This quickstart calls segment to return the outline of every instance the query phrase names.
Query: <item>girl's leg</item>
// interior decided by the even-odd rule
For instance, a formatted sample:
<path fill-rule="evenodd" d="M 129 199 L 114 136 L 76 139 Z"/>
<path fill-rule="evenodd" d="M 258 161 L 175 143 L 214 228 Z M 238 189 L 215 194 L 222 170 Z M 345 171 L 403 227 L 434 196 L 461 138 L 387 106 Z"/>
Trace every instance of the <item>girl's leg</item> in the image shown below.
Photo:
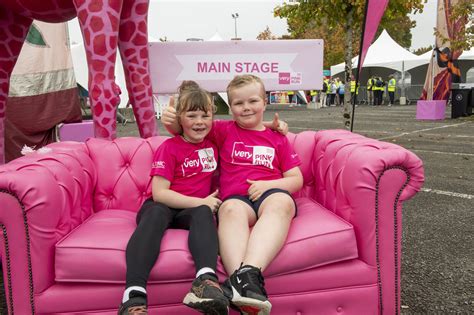
<path fill-rule="evenodd" d="M 126 251 L 126 262 L 127 266 L 126 283 L 126 287 L 137 286 L 145 288 L 150 272 L 154 265 L 159 255 L 161 242 L 163 235 L 173 219 L 175 212 L 163 204 L 157 203 L 149 198 L 142 206 L 137 216 L 137 227 L 129 241 Z"/>
<path fill-rule="evenodd" d="M 206 206 L 200 206 L 195 208 L 185 209 L 177 213 L 173 227 L 185 229 L 189 229 L 188 245 L 195 262 L 196 271 L 206 267 L 216 270 L 218 251 L 218 246 L 217 231 L 213 215 L 211 209 Z"/>
<path fill-rule="evenodd" d="M 262 203 L 259 209 L 259 217 L 250 235 L 246 253 L 244 260 L 244 265 L 249 265 L 257 267 L 264 270 L 278 253 L 283 246 L 287 236 L 290 225 L 295 213 L 295 205 L 293 199 L 288 195 L 284 193 L 274 193 L 265 199 Z"/>
<path fill-rule="evenodd" d="M 243 261 L 247 250 L 247 244 L 249 240 L 250 232 L 249 226 L 255 225 L 256 219 L 256 215 L 254 211 L 249 205 L 242 201 L 235 199 L 227 199 L 220 207 L 218 212 L 219 220 L 219 224 L 218 231 L 220 255 L 227 273 L 231 275 L 235 270 L 239 269 L 240 265 Z"/>
<path fill-rule="evenodd" d="M 213 215 L 211 209 L 207 206 L 201 206 L 182 210 L 176 215 L 173 227 L 180 228 L 189 229 L 188 245 L 194 260 L 197 273 L 190 290 L 183 299 L 184 304 L 202 313 L 209 314 L 227 315 L 229 303 L 218 283 L 216 271 L 218 248 L 217 232 Z"/>

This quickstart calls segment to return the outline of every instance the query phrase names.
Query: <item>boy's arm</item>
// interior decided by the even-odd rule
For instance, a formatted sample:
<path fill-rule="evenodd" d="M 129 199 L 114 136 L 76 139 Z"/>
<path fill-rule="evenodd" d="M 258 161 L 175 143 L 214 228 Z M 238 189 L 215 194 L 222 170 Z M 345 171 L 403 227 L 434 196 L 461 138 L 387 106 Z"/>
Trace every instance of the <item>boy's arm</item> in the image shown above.
<path fill-rule="evenodd" d="M 284 121 L 279 119 L 279 114 L 277 113 L 275 113 L 272 121 L 264 121 L 263 124 L 266 128 L 268 128 L 272 130 L 278 131 L 280 134 L 285 135 L 288 133 L 288 124 Z"/>
<path fill-rule="evenodd" d="M 174 96 L 170 97 L 169 105 L 167 106 L 163 112 L 161 117 L 161 121 L 168 132 L 172 135 L 177 135 L 182 133 L 182 129 L 179 123 L 177 118 L 174 100 Z"/>
<path fill-rule="evenodd" d="M 301 171 L 298 166 L 291 169 L 283 173 L 283 178 L 274 180 L 268 180 L 256 181 L 247 179 L 247 181 L 250 185 L 248 190 L 249 198 L 253 201 L 258 200 L 262 194 L 266 191 L 270 189 L 277 188 L 285 190 L 291 193 L 298 191 L 302 187 L 303 183 L 303 177 Z"/>
<path fill-rule="evenodd" d="M 190 197 L 174 191 L 170 189 L 170 181 L 165 178 L 161 176 L 153 176 L 152 181 L 152 194 L 154 202 L 160 202 L 168 206 L 168 207 L 180 209 L 197 207 L 202 205 L 206 205 L 215 213 L 222 202 L 217 198 L 218 192 L 217 190 L 210 195 L 205 198 Z"/>

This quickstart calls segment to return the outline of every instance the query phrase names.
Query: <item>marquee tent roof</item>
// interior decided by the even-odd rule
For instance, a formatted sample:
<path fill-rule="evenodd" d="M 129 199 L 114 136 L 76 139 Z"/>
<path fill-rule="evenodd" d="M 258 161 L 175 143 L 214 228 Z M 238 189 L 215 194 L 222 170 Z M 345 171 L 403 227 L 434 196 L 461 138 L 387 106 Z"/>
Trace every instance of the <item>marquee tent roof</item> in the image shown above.
<path fill-rule="evenodd" d="M 373 44 L 369 47 L 363 67 L 382 67 L 389 68 L 400 71 L 402 70 L 402 65 L 404 62 L 404 67 L 405 71 L 428 62 L 428 58 L 413 54 L 401 46 L 392 39 L 385 29 Z M 345 62 L 332 66 L 331 67 L 331 75 L 334 75 L 344 71 Z M 358 55 L 352 59 L 353 69 L 358 67 Z"/>

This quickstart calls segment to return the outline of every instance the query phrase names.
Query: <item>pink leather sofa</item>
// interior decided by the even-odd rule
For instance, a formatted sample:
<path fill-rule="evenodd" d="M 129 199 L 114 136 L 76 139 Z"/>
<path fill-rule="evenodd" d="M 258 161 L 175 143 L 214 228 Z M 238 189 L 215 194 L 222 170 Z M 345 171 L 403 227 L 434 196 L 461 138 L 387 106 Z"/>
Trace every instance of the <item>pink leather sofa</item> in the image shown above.
<path fill-rule="evenodd" d="M 0 167 L 0 224 L 2 231 L 1 253 L 7 305 L 10 314 L 115 314 L 124 288 L 125 272 L 125 247 L 135 227 L 135 213 L 151 192 L 149 173 L 153 152 L 165 138 L 156 137 L 145 140 L 137 138 L 120 138 L 114 141 L 90 139 L 85 143 L 63 142 L 49 145 L 53 152 L 44 154 L 36 153 L 20 158 Z M 398 314 L 400 307 L 400 284 L 402 221 L 402 203 L 413 196 L 423 185 L 423 164 L 416 155 L 394 144 L 374 140 L 342 130 L 318 131 L 287 135 L 302 160 L 301 168 L 304 175 L 304 188 L 295 195 L 299 211 L 291 227 L 285 246 L 265 272 L 267 287 L 273 307 L 272 314 L 357 314 Z M 180 303 L 194 277 L 194 267 L 186 242 L 188 232 L 183 230 L 168 230 L 165 235 L 160 257 L 152 271 L 148 287 L 151 314 L 194 314 Z M 219 274 L 221 281 L 226 276 L 220 263 Z"/>

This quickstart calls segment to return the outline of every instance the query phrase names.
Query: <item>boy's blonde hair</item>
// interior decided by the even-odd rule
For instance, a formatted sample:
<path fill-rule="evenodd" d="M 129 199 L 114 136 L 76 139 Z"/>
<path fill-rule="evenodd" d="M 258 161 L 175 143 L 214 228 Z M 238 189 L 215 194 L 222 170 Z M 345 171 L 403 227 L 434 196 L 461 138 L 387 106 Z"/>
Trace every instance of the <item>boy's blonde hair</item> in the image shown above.
<path fill-rule="evenodd" d="M 176 112 L 178 116 L 185 112 L 191 111 L 195 111 L 200 110 L 206 112 L 210 111 L 212 114 L 214 111 L 214 103 L 213 105 L 211 94 L 207 91 L 203 89 L 194 81 L 188 80 L 190 81 L 183 81 L 178 90 L 179 95 L 176 107 Z"/>
<path fill-rule="evenodd" d="M 262 97 L 265 101 L 266 97 L 266 92 L 264 84 L 262 80 L 257 76 L 249 74 L 246 74 L 242 75 L 238 75 L 234 77 L 228 85 L 226 90 L 230 105 L 232 102 L 230 95 L 230 92 L 234 89 L 251 84 L 256 83 L 260 84 L 262 93 Z"/>

